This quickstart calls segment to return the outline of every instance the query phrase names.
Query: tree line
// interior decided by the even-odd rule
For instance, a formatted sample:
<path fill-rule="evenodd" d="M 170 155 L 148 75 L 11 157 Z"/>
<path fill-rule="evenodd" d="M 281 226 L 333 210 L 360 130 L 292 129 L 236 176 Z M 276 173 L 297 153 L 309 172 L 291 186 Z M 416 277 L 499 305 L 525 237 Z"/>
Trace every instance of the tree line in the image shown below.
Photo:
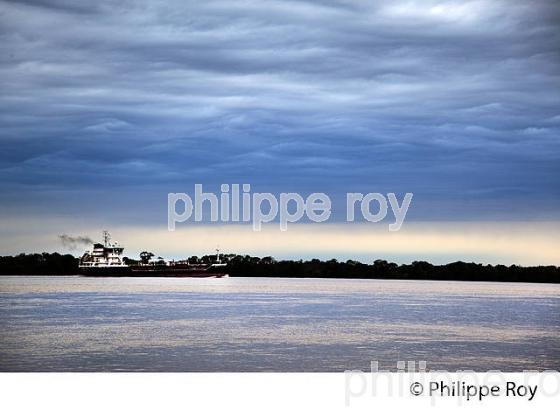
<path fill-rule="evenodd" d="M 542 266 L 524 267 L 516 265 L 486 265 L 459 261 L 443 265 L 436 265 L 423 261 L 416 261 L 409 264 L 398 264 L 379 259 L 370 264 L 352 260 L 340 261 L 334 259 L 323 261 L 317 259 L 307 260 L 286 260 L 278 261 L 270 256 L 260 258 L 248 255 L 225 254 L 220 256 L 221 262 L 227 262 L 227 266 L 220 268 L 233 277 L 272 277 L 295 278 L 336 278 L 381 279 L 438 280 L 523 282 L 560 283 L 560 267 L 552 266 Z M 40 254 L 22 254 L 15 256 L 0 256 L 0 275 L 79 275 L 78 259 L 71 255 L 63 255 L 56 253 L 42 253 Z M 216 255 L 205 255 L 201 257 L 193 256 L 188 258 L 189 263 L 211 263 L 216 261 Z M 136 264 L 137 260 L 126 258 L 126 264 Z"/>
<path fill-rule="evenodd" d="M 392 279 L 415 280 L 450 280 L 473 281 L 526 282 L 560 283 L 560 267 L 552 266 L 544 266 L 524 267 L 516 265 L 507 266 L 503 265 L 486 265 L 459 261 L 443 265 L 436 265 L 423 261 L 416 261 L 409 264 L 398 264 L 379 259 L 370 264 L 349 260 L 342 262 L 333 259 L 326 261 L 315 259 L 308 261 L 277 261 L 270 257 L 261 258 L 235 255 L 228 263 L 227 270 L 230 276 L 318 278 Z"/>

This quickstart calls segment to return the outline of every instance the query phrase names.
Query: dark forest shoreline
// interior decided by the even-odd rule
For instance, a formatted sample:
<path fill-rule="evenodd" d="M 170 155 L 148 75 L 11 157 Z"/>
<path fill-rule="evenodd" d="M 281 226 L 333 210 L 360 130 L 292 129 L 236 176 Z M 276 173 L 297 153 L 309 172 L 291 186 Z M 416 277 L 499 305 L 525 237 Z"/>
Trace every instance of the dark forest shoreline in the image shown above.
<path fill-rule="evenodd" d="M 261 277 L 375 279 L 430 280 L 509 282 L 560 283 L 560 267 L 552 266 L 537 266 L 529 267 L 497 265 L 485 265 L 460 261 L 444 265 L 433 265 L 427 262 L 420 261 L 400 265 L 382 260 L 377 260 L 370 264 L 350 260 L 343 262 L 334 260 L 322 261 L 315 259 L 308 261 L 277 261 L 271 257 L 255 257 L 229 254 L 219 256 L 229 263 L 223 270 L 232 277 Z M 39 254 L 22 254 L 15 256 L 0 256 L 0 275 L 30 275 L 57 276 L 80 275 L 77 258 L 70 254 L 63 255 L 56 253 L 43 253 Z M 211 261 L 216 255 L 206 255 L 200 258 L 195 256 L 188 259 L 193 262 L 202 261 Z M 129 258 L 126 263 L 133 264 L 138 262 Z"/>

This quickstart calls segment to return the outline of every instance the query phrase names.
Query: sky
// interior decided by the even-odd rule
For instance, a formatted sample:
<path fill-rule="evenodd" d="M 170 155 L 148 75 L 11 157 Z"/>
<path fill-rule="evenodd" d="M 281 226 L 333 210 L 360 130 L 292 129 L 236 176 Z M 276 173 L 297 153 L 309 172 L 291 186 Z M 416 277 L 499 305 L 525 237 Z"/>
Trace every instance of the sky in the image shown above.
<path fill-rule="evenodd" d="M 423 259 L 441 263 L 458 259 L 487 263 L 560 264 L 558 227 L 560 223 L 560 7 L 558 0 L 506 1 L 365 1 L 361 0 L 289 1 L 140 1 L 0 0 L 0 254 L 63 249 L 59 234 L 97 236 L 106 228 L 133 254 L 147 247 L 166 257 L 212 252 L 217 243 L 226 251 L 285 257 L 355 258 L 368 261 L 382 257 L 397 261 Z M 175 232 L 167 232 L 167 193 L 192 191 L 199 182 L 209 191 L 219 192 L 220 184 L 250 183 L 257 192 L 325 192 L 334 200 L 331 224 L 303 224 L 284 234 L 274 230 L 257 235 L 245 226 L 187 225 Z M 343 224 L 345 193 L 350 192 L 414 193 L 403 231 L 391 234 L 368 224 Z M 80 254 L 83 249 L 65 249 Z"/>

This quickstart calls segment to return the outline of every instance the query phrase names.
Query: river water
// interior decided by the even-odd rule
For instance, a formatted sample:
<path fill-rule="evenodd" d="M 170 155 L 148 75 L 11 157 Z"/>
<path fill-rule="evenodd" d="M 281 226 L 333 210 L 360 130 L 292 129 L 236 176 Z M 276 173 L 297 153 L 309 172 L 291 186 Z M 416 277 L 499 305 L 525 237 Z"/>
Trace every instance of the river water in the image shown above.
<path fill-rule="evenodd" d="M 229 278 L 211 279 L 189 278 L 103 278 L 26 276 L 22 277 L 0 277 L 0 371 L 285 371 L 289 372 L 320 371 L 368 370 L 372 361 L 378 361 L 380 370 L 397 371 L 397 361 L 425 361 L 429 370 L 521 371 L 526 370 L 560 370 L 560 285 L 515 283 L 316 279 Z"/>

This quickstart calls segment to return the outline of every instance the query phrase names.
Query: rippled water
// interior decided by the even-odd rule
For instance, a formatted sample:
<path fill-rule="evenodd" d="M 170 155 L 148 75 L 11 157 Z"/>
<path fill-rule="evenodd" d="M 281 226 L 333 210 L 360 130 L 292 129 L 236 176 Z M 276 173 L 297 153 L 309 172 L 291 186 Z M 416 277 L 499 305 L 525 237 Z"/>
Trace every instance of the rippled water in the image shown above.
<path fill-rule="evenodd" d="M 351 369 L 369 370 L 371 360 L 379 360 L 381 369 L 395 371 L 397 360 L 425 360 L 430 370 L 499 370 L 510 371 L 560 369 L 560 286 L 546 284 L 319 279 L 223 278 L 219 279 L 30 277 L 0 277 L 0 371 L 341 371 Z"/>

